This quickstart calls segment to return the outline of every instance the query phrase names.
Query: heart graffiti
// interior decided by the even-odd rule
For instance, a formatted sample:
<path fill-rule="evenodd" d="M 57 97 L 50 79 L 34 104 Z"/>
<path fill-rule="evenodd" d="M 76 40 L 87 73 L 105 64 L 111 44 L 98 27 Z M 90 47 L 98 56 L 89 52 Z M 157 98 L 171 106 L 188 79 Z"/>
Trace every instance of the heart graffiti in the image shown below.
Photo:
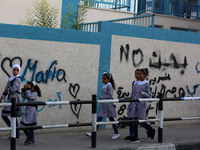
<path fill-rule="evenodd" d="M 77 97 L 78 91 L 79 93 L 80 88 L 79 84 L 74 84 L 74 85 L 71 83 L 70 82 L 69 91 L 70 93 L 73 98 L 76 99 Z M 70 104 L 71 109 L 73 113 L 77 118 L 78 119 L 79 119 L 79 115 L 82 105 L 83 104 Z M 81 101 L 79 99 L 76 101 Z"/>
<path fill-rule="evenodd" d="M 10 75 L 6 69 L 6 67 L 4 65 L 7 60 L 9 64 L 8 64 L 10 67 L 11 69 L 12 67 L 14 64 L 14 62 L 18 61 L 17 62 L 19 61 L 19 65 L 22 66 L 22 59 L 19 57 L 15 57 L 12 59 L 11 59 L 7 57 L 6 57 L 2 60 L 1 65 L 1 67 L 5 74 L 9 77 L 10 77 Z"/>
<path fill-rule="evenodd" d="M 132 51 L 132 58 L 133 66 L 137 67 L 138 66 L 143 62 L 143 58 L 144 56 L 142 51 L 139 47 L 139 49 L 135 50 Z M 141 59 L 137 62 L 136 62 L 135 58 L 139 56 L 140 55 L 139 59 L 140 58 Z"/>
<path fill-rule="evenodd" d="M 79 115 L 82 105 L 83 104 L 70 104 L 71 109 L 73 113 L 77 118 L 78 119 L 79 119 Z M 79 99 L 76 101 L 81 101 Z"/>
<path fill-rule="evenodd" d="M 76 99 L 78 93 L 80 88 L 79 84 L 74 84 L 74 85 L 71 83 L 70 82 L 69 91 L 70 93 L 73 98 Z"/>

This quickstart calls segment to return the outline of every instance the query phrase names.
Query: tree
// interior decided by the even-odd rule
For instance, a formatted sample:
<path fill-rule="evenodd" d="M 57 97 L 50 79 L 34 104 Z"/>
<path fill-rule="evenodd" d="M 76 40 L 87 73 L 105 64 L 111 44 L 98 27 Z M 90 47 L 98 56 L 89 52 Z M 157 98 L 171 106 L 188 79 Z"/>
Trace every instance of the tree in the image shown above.
<path fill-rule="evenodd" d="M 65 9 L 69 10 L 64 14 L 62 19 L 61 20 L 61 28 L 64 29 L 70 29 L 81 30 L 81 25 L 84 21 L 86 16 L 87 10 L 87 8 L 82 5 L 79 6 L 79 10 L 76 10 L 73 5 L 69 4 L 69 6 Z"/>
<path fill-rule="evenodd" d="M 20 22 L 21 25 L 25 25 L 36 26 L 44 27 L 55 28 L 58 24 L 58 19 L 57 21 L 58 16 L 58 12 L 59 12 L 57 8 L 50 5 L 47 1 L 48 0 L 36 0 L 34 3 L 34 10 L 28 9 L 26 13 L 25 20 L 23 18 Z"/>

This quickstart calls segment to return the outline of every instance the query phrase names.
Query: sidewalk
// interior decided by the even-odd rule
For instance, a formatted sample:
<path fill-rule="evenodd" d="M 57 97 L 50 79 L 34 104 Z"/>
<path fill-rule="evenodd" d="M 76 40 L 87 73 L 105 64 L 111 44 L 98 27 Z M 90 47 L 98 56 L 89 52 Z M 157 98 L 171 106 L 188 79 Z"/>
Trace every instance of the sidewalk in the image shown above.
<path fill-rule="evenodd" d="M 163 143 L 157 143 L 157 137 L 152 140 L 147 138 L 145 129 L 139 128 L 140 143 L 132 144 L 123 139 L 129 134 L 128 127 L 124 129 L 119 129 L 120 134 L 120 138 L 116 140 L 112 140 L 111 138 L 113 135 L 113 130 L 111 129 L 99 130 L 97 133 L 97 148 L 94 148 L 94 150 L 152 150 L 186 150 L 184 149 L 191 150 L 200 150 L 200 123 L 198 124 L 184 125 L 164 126 L 164 130 Z M 84 132 L 67 132 L 65 133 L 48 133 L 42 134 L 36 133 L 35 138 L 38 145 L 28 147 L 23 145 L 24 139 L 25 141 L 25 136 L 22 134 L 23 139 L 17 142 L 16 150 L 21 150 L 85 150 L 90 149 L 92 150 L 91 145 L 91 139 L 86 136 Z M 10 142 L 7 138 L 7 136 L 0 136 L 0 150 L 10 150 Z"/>

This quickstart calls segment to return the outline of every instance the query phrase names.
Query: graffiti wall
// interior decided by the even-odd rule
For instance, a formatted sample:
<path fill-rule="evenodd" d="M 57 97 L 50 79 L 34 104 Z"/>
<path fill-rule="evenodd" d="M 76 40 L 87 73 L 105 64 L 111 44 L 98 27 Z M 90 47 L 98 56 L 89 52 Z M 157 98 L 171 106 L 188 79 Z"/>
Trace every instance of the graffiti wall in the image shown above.
<path fill-rule="evenodd" d="M 113 98 L 130 98 L 132 82 L 135 80 L 134 75 L 134 71 L 138 68 L 148 68 L 150 72 L 147 79 L 150 85 L 152 93 L 152 97 L 157 97 L 160 92 L 167 98 L 189 96 L 200 96 L 200 64 L 199 53 L 200 35 L 196 33 L 183 32 L 133 26 L 107 22 L 98 22 L 98 33 L 34 27 L 14 25 L 0 24 L 0 91 L 2 94 L 11 72 L 11 66 L 16 63 L 21 64 L 21 88 L 27 81 L 34 81 L 42 89 L 42 96 L 38 101 L 67 101 L 90 100 L 93 93 L 97 95 L 98 99 L 101 95 L 102 89 L 102 72 L 112 72 L 116 84 L 116 88 Z M 91 105 L 80 105 L 63 105 L 39 106 L 38 112 L 39 124 L 44 125 L 82 122 L 87 122 L 91 121 Z M 164 117 L 179 117 L 200 116 L 199 107 L 199 101 L 189 101 L 173 102 L 164 102 Z M 121 104 L 117 104 L 116 110 L 118 115 L 117 120 L 127 120 L 127 109 L 128 103 Z M 147 113 L 149 118 L 155 117 L 157 113 L 157 107 L 156 103 L 147 103 Z M 0 118 L 0 126 L 5 128 L 5 124 Z M 121 124 L 120 127 L 126 127 L 128 124 Z M 22 102 L 27 101 L 22 98 Z"/>
<path fill-rule="evenodd" d="M 42 96 L 38 101 L 64 101 L 68 100 L 73 101 L 77 101 L 81 99 L 87 100 L 91 100 L 91 95 L 97 92 L 98 71 L 99 61 L 99 56 L 100 46 L 94 45 L 75 43 L 58 42 L 35 40 L 22 39 L 6 38 L 0 38 L 0 60 L 1 64 L 0 73 L 0 78 L 1 84 L 0 88 L 1 94 L 5 86 L 11 73 L 11 66 L 16 63 L 20 64 L 22 69 L 21 72 L 21 81 L 22 79 L 21 88 L 26 82 L 33 81 L 40 87 L 42 92 Z M 83 114 L 90 114 L 91 106 L 73 105 L 52 105 L 48 106 L 39 106 L 38 111 L 39 124 L 47 125 L 48 124 L 60 124 L 67 123 L 82 122 L 85 120 L 89 120 L 90 116 Z M 0 125 L 5 127 L 5 125 L 0 118 Z M 27 100 L 22 99 L 22 103 Z"/>
<path fill-rule="evenodd" d="M 200 82 L 199 78 L 200 60 L 197 56 L 199 53 L 199 45 L 195 44 L 182 43 L 141 38 L 118 36 L 113 35 L 112 38 L 111 63 L 111 67 L 110 71 L 113 75 L 117 86 L 115 93 L 115 97 L 120 98 L 128 98 L 131 94 L 131 90 L 132 82 L 135 81 L 134 71 L 138 68 L 148 68 L 150 73 L 147 79 L 150 85 L 152 93 L 152 97 L 157 97 L 159 93 L 163 94 L 165 98 L 179 97 L 192 96 L 200 96 Z M 164 105 L 164 112 L 165 117 L 177 116 L 177 113 L 181 115 L 187 115 L 194 116 L 198 114 L 198 105 L 195 103 L 189 103 L 188 104 L 181 102 L 175 104 L 183 107 L 179 108 L 180 109 L 172 114 L 172 108 L 176 109 L 173 102 L 169 103 L 169 102 Z M 123 104 L 118 106 L 118 114 L 120 119 L 126 119 L 126 114 L 127 104 Z M 155 116 L 156 106 L 154 103 L 148 105 L 148 110 L 151 115 Z M 191 109 L 187 106 L 189 106 L 193 109 L 186 114 L 186 110 Z M 193 112 L 193 110 L 197 110 Z"/>

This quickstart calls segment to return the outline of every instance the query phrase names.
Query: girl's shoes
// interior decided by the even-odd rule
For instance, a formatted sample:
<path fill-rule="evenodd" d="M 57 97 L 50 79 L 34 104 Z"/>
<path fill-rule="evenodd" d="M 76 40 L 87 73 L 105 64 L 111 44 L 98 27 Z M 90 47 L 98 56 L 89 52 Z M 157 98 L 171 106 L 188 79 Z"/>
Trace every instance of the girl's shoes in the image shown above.
<path fill-rule="evenodd" d="M 23 138 L 20 136 L 15 139 L 18 141 L 22 139 Z"/>
<path fill-rule="evenodd" d="M 34 141 L 30 141 L 30 140 L 24 144 L 26 145 L 24 146 L 32 146 L 36 145 L 36 142 Z"/>
<path fill-rule="evenodd" d="M 138 137 L 130 137 L 132 138 L 128 141 L 131 143 L 139 143 L 140 141 Z"/>
<path fill-rule="evenodd" d="M 124 137 L 124 140 L 130 140 L 131 138 L 130 134 L 129 137 L 128 135 L 125 139 Z"/>
<path fill-rule="evenodd" d="M 28 143 L 30 140 L 31 139 L 27 138 L 26 139 L 24 142 L 24 144 Z"/>
<path fill-rule="evenodd" d="M 92 133 L 90 132 L 86 132 L 85 135 L 88 135 L 86 136 L 91 137 L 92 135 Z"/>
<path fill-rule="evenodd" d="M 156 137 L 156 128 L 152 129 L 154 130 L 147 131 L 147 137 L 153 139 Z"/>
<path fill-rule="evenodd" d="M 112 136 L 113 141 L 114 140 L 119 138 L 120 136 L 120 134 L 114 134 L 114 136 Z"/>

